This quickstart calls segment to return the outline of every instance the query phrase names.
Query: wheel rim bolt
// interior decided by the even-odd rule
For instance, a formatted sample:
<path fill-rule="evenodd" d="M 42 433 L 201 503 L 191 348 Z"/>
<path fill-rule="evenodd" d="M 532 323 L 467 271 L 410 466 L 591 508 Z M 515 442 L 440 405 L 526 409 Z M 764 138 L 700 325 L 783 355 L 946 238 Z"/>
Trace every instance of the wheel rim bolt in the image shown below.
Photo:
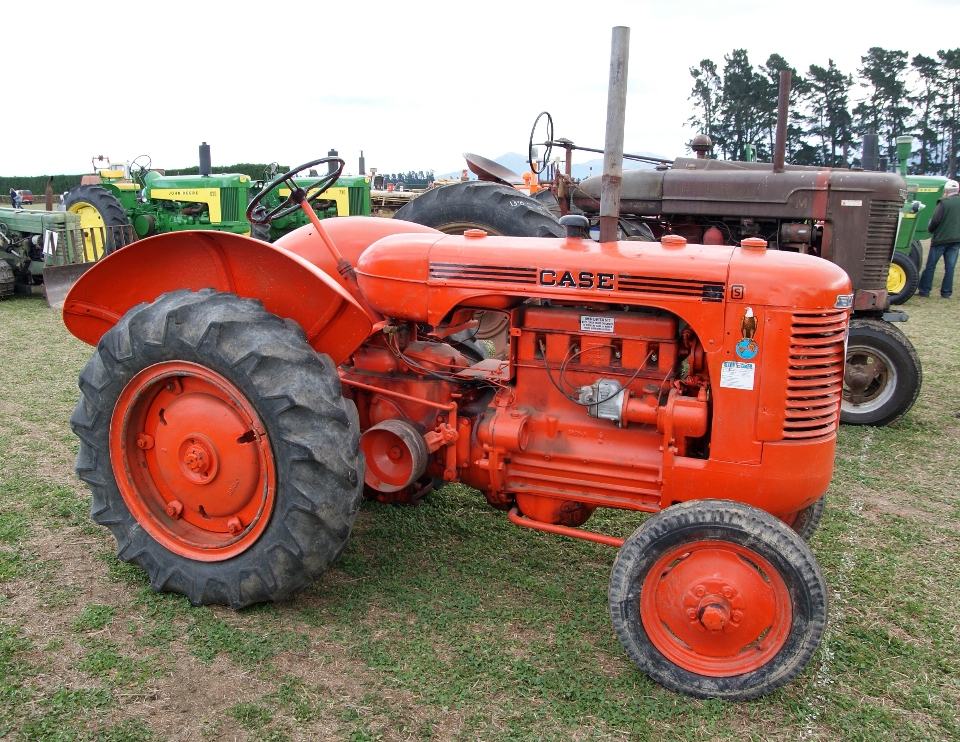
<path fill-rule="evenodd" d="M 175 519 L 179 519 L 183 510 L 183 506 L 181 502 L 177 500 L 171 500 L 166 507 L 166 511 L 169 516 Z"/>
<path fill-rule="evenodd" d="M 236 534 L 242 531 L 243 529 L 242 523 L 238 517 L 232 517 L 227 521 L 226 526 L 228 531 L 232 534 Z"/>
<path fill-rule="evenodd" d="M 723 596 L 729 599 L 733 596 L 733 590 L 729 586 L 725 586 L 722 590 L 722 592 Z"/>

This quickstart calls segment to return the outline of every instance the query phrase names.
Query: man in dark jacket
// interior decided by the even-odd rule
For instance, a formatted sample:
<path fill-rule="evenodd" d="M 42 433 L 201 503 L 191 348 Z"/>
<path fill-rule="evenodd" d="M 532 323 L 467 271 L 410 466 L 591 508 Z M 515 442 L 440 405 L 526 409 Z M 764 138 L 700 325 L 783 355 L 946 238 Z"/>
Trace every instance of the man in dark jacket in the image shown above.
<path fill-rule="evenodd" d="M 944 197 L 938 202 L 927 229 L 933 234 L 925 268 L 921 276 L 918 289 L 918 297 L 928 297 L 932 288 L 935 270 L 940 257 L 944 258 L 945 272 L 940 291 L 942 298 L 951 298 L 953 279 L 960 249 L 960 198 L 956 198 L 960 185 L 957 181 L 949 180 L 945 188 Z"/>

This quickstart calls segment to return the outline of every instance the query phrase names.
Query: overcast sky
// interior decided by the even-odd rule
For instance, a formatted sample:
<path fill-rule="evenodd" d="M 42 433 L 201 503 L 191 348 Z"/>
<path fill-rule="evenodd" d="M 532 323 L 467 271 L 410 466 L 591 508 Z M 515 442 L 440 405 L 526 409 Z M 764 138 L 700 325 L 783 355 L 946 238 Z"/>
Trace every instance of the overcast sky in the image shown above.
<path fill-rule="evenodd" d="M 495 157 L 511 151 L 525 152 L 533 120 L 542 109 L 552 112 L 557 136 L 602 149 L 612 26 L 631 28 L 625 149 L 679 157 L 693 132 L 684 125 L 691 114 L 689 68 L 710 57 L 722 67 L 724 54 L 743 46 L 757 65 L 775 51 L 801 71 L 832 58 L 842 71 L 854 73 L 871 45 L 933 55 L 940 49 L 960 47 L 960 0 L 913 0 L 903 3 L 806 0 L 799 2 L 643 0 L 490 0 L 434 2 L 430 0 L 369 0 L 286 2 L 100 2 L 4 0 L 0 8 L 3 90 L 0 96 L 0 175 L 30 175 L 89 172 L 91 156 L 102 154 L 120 161 L 148 153 L 157 168 L 195 165 L 200 141 L 210 142 L 214 165 L 277 161 L 292 165 L 316 158 L 336 147 L 353 173 L 362 149 L 368 165 L 385 172 L 434 169 L 437 173 L 463 168 L 462 151 Z M 11 81 L 13 67 L 19 68 L 19 82 Z"/>

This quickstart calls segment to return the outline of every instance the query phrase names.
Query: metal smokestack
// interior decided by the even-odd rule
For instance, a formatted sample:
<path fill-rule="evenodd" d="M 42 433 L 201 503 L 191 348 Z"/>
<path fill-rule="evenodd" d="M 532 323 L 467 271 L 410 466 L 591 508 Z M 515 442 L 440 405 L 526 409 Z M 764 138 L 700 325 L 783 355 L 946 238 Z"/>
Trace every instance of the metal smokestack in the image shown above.
<path fill-rule="evenodd" d="M 792 70 L 781 70 L 780 78 L 774 159 L 773 164 L 774 173 L 782 173 L 785 169 L 785 158 L 789 105 L 789 100 L 792 78 Z"/>
<path fill-rule="evenodd" d="M 601 183 L 599 238 L 600 243 L 613 242 L 617 240 L 622 174 L 623 148 L 629 53 L 629 27 L 613 27 L 612 37 L 605 139 L 603 173 Z"/>
<path fill-rule="evenodd" d="M 332 173 L 336 171 L 337 167 L 335 163 L 329 162 L 327 165 L 328 169 L 328 173 Z M 338 157 L 338 152 L 334 149 L 330 149 L 328 152 L 328 157 L 334 157 L 332 158 Z"/>
<path fill-rule="evenodd" d="M 212 174 L 210 147 L 206 142 L 202 142 L 199 148 L 199 174 L 202 176 L 208 176 Z"/>
<path fill-rule="evenodd" d="M 365 175 L 365 159 L 362 151 L 361 150 L 359 161 L 359 175 Z"/>
<path fill-rule="evenodd" d="M 871 130 L 863 136 L 862 168 L 866 171 L 874 171 L 878 169 L 879 141 L 879 136 Z"/>

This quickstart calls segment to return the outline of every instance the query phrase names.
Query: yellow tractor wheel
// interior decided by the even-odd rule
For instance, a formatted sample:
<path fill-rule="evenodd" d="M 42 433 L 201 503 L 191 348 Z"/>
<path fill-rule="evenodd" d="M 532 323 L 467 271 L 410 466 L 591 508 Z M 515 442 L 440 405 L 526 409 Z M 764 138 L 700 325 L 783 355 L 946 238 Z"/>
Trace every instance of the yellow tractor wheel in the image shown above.
<path fill-rule="evenodd" d="M 887 282 L 887 290 L 891 304 L 903 304 L 913 296 L 917 289 L 919 281 L 919 271 L 916 265 L 909 256 L 898 251 L 894 251 L 893 258 L 890 265 Z"/>
<path fill-rule="evenodd" d="M 64 199 L 65 210 L 80 215 L 80 224 L 83 231 L 84 253 L 84 262 L 94 261 L 133 240 L 132 232 L 126 212 L 119 200 L 107 189 L 98 185 L 82 185 L 69 190 Z"/>

